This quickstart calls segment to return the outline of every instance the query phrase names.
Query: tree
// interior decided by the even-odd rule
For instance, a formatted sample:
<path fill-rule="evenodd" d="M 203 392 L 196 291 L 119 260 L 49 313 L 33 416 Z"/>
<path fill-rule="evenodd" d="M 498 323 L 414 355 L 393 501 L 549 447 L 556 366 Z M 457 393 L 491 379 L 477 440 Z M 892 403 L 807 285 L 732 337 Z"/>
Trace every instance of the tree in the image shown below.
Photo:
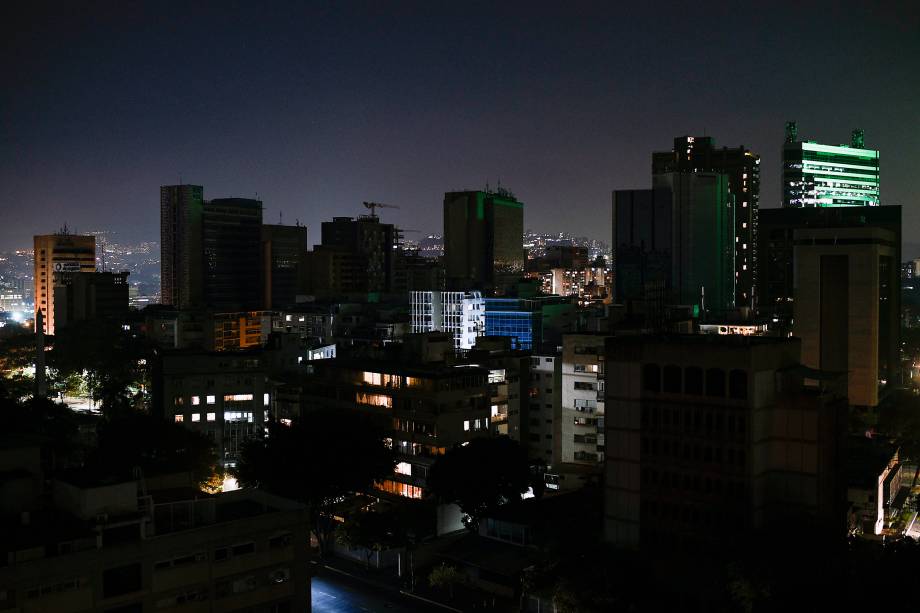
<path fill-rule="evenodd" d="M 395 463 L 392 452 L 384 444 L 382 430 L 365 417 L 351 412 L 322 410 L 313 412 L 287 426 L 270 421 L 268 436 L 263 439 L 251 439 L 242 446 L 240 462 L 232 472 L 244 487 L 259 487 L 269 492 L 307 504 L 312 529 L 319 543 L 321 555 L 326 555 L 335 526 L 331 511 L 336 502 L 355 492 L 370 491 L 377 480 L 392 474 Z"/>
<path fill-rule="evenodd" d="M 531 483 L 531 474 L 526 452 L 520 444 L 506 436 L 491 438 L 477 438 L 462 446 L 455 447 L 439 458 L 432 467 L 429 477 L 429 486 L 432 493 L 444 502 L 457 503 L 465 516 L 464 523 L 471 530 L 476 530 L 480 518 L 504 503 L 519 500 Z"/>
<path fill-rule="evenodd" d="M 0 341 L 0 381 L 4 386 L 9 397 L 16 401 L 22 400 L 33 393 L 34 383 L 34 378 L 26 373 L 28 368 L 34 365 L 36 348 L 35 349 L 36 335 L 30 331 L 23 329 L 13 334 L 3 337 Z"/>
<path fill-rule="evenodd" d="M 455 567 L 442 563 L 441 565 L 434 568 L 429 575 L 428 580 L 430 587 L 437 589 L 447 589 L 449 594 L 449 598 L 453 600 L 454 594 L 454 586 L 462 581 L 463 577 L 462 573 Z"/>
<path fill-rule="evenodd" d="M 148 414 L 135 412 L 103 420 L 98 429 L 98 444 L 88 461 L 89 467 L 105 472 L 120 471 L 122 475 L 129 476 L 134 467 L 138 467 L 146 474 L 177 472 L 189 472 L 195 484 L 207 483 L 214 473 L 218 459 L 211 440 L 202 433 L 191 430 L 180 425 Z"/>
<path fill-rule="evenodd" d="M 58 389 L 74 388 L 73 376 L 82 378 L 89 396 L 93 400 L 101 403 L 101 410 L 107 415 L 129 412 L 144 400 L 147 369 L 152 353 L 150 346 L 142 339 L 123 329 L 117 322 L 104 320 L 75 321 L 56 331 L 47 360 L 48 367 L 56 375 L 53 382 Z"/>
<path fill-rule="evenodd" d="M 397 532 L 401 526 L 395 514 L 390 511 L 383 511 L 359 509 L 345 517 L 345 521 L 337 528 L 336 532 L 338 540 L 348 546 L 365 549 L 365 560 L 366 568 L 370 568 L 370 559 L 374 554 L 393 547 L 401 540 Z"/>

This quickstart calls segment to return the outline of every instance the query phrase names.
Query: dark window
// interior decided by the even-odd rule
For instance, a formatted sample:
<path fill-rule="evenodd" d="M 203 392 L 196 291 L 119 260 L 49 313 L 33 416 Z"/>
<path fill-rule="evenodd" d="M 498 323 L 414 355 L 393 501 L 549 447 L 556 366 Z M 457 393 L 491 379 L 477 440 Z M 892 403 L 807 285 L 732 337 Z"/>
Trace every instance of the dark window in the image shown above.
<path fill-rule="evenodd" d="M 108 569 L 103 572 L 103 598 L 109 598 L 141 590 L 142 582 L 141 567 L 140 563 L 136 563 Z"/>
<path fill-rule="evenodd" d="M 681 393 L 681 368 L 675 365 L 665 365 L 663 372 L 663 390 L 668 393 Z"/>
<path fill-rule="evenodd" d="M 290 533 L 286 533 L 281 535 L 276 536 L 269 539 L 269 548 L 275 548 L 284 547 L 290 545 L 293 540 L 293 535 Z"/>
<path fill-rule="evenodd" d="M 645 364 L 642 371 L 643 381 L 643 390 L 651 392 L 660 392 L 661 388 L 661 376 L 660 367 L 656 364 Z"/>
<path fill-rule="evenodd" d="M 706 395 L 712 397 L 725 397 L 725 372 L 720 369 L 713 368 L 706 371 Z"/>
<path fill-rule="evenodd" d="M 729 396 L 734 399 L 739 399 L 743 400 L 747 398 L 747 389 L 748 385 L 747 372 L 742 370 L 730 370 L 729 377 Z"/>
<path fill-rule="evenodd" d="M 236 545 L 232 547 L 232 552 L 234 557 L 247 554 L 254 553 L 255 549 L 254 543 L 248 543 Z"/>
<path fill-rule="evenodd" d="M 701 368 L 697 367 L 689 367 L 685 369 L 685 379 L 684 383 L 685 387 L 685 393 L 695 395 L 703 395 L 703 372 Z"/>

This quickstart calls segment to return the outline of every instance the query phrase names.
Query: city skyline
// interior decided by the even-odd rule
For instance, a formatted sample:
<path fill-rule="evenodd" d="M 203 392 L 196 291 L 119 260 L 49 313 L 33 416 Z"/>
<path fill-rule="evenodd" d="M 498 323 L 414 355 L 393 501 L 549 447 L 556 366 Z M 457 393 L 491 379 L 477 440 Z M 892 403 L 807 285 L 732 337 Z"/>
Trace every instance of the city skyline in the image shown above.
<path fill-rule="evenodd" d="M 114 7 L 55 15 L 18 7 L 7 22 L 29 23 L 10 36 L 4 69 L 12 84 L 2 101 L 8 138 L 0 148 L 0 200 L 11 215 L 0 232 L 0 248 L 25 247 L 24 237 L 53 231 L 66 220 L 80 230 L 104 226 L 136 240 L 155 239 L 158 226 L 157 188 L 180 181 L 205 186 L 211 197 L 255 197 L 265 202 L 264 220 L 316 227 L 333 216 L 363 214 L 362 200 L 374 200 L 402 207 L 386 211 L 384 221 L 426 233 L 439 232 L 443 192 L 502 184 L 527 203 L 525 227 L 549 228 L 604 239 L 611 192 L 645 185 L 651 151 L 666 150 L 676 135 L 711 135 L 719 146 L 745 146 L 762 156 L 761 208 L 779 207 L 783 125 L 796 119 L 802 140 L 847 143 L 853 127 L 865 130 L 866 145 L 882 154 L 882 203 L 905 205 L 905 237 L 920 227 L 920 212 L 912 208 L 911 173 L 920 145 L 903 126 L 917 125 L 918 81 L 906 77 L 919 50 L 916 9 L 798 8 L 794 21 L 777 12 L 709 7 L 666 24 L 643 8 L 623 13 L 588 7 L 562 17 L 547 10 L 491 9 L 493 13 L 439 12 L 408 4 L 384 15 L 365 5 L 340 5 L 332 8 L 263 10 L 244 7 L 213 17 L 207 7 L 187 8 L 179 24 L 162 8 Z M 807 52 L 823 31 L 820 58 Z M 867 95 L 852 95 L 854 73 Z M 648 66 L 640 75 L 632 69 L 637 61 Z"/>

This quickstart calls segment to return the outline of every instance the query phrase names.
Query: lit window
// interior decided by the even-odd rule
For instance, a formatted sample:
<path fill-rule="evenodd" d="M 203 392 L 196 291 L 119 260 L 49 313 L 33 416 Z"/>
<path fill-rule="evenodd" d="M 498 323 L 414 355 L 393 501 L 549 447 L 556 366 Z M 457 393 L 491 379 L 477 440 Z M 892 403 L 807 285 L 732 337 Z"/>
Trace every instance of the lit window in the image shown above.
<path fill-rule="evenodd" d="M 212 422 L 216 420 L 216 413 L 212 412 L 208 412 L 210 413 L 207 413 L 207 420 L 208 422 Z"/>
<path fill-rule="evenodd" d="M 264 393 L 263 396 L 263 405 L 268 406 L 270 402 L 270 397 L 269 393 Z"/>
<path fill-rule="evenodd" d="M 182 423 L 184 420 L 184 416 L 182 415 L 175 415 L 174 417 L 175 423 Z"/>
<path fill-rule="evenodd" d="M 285 321 L 288 322 L 290 322 L 292 318 L 291 315 L 286 315 L 285 317 Z"/>
<path fill-rule="evenodd" d="M 191 416 L 191 421 L 194 422 L 200 422 L 200 417 L 201 417 L 200 413 L 193 413 Z"/>
<path fill-rule="evenodd" d="M 252 401 L 253 399 L 253 394 L 233 394 L 231 395 L 224 395 L 224 402 L 229 402 Z"/>
<path fill-rule="evenodd" d="M 214 405 L 216 401 L 216 397 L 213 395 L 208 395 L 206 398 L 206 403 L 209 405 Z"/>
<path fill-rule="evenodd" d="M 470 422 L 469 420 L 465 420 L 464 423 L 464 431 L 469 431 L 470 429 Z"/>
<path fill-rule="evenodd" d="M 395 471 L 396 473 L 406 475 L 410 475 L 411 477 L 412 471 L 412 464 L 405 462 L 400 462 L 396 464 Z"/>
<path fill-rule="evenodd" d="M 196 406 L 200 404 L 200 397 L 198 396 L 192 396 L 191 400 L 193 406 Z"/>

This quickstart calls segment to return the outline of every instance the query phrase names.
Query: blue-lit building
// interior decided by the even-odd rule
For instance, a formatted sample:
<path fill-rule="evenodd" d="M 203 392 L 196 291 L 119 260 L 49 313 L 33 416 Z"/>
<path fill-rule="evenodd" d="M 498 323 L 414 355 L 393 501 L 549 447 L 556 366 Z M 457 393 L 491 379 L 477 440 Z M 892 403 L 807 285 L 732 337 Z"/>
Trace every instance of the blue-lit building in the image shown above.
<path fill-rule="evenodd" d="M 542 313 L 540 309 L 534 309 L 527 301 L 515 298 L 485 298 L 485 336 L 500 336 L 513 338 L 512 347 L 516 349 L 532 349 L 534 345 L 534 335 L 537 334 L 537 346 L 541 343 Z"/>
<path fill-rule="evenodd" d="M 512 348 L 528 350 L 541 347 L 546 342 L 558 341 L 562 332 L 567 331 L 566 322 L 570 320 L 564 315 L 575 315 L 575 306 L 571 297 L 547 296 L 528 299 L 510 298 L 485 298 L 485 335 L 509 337 L 513 339 Z"/>

